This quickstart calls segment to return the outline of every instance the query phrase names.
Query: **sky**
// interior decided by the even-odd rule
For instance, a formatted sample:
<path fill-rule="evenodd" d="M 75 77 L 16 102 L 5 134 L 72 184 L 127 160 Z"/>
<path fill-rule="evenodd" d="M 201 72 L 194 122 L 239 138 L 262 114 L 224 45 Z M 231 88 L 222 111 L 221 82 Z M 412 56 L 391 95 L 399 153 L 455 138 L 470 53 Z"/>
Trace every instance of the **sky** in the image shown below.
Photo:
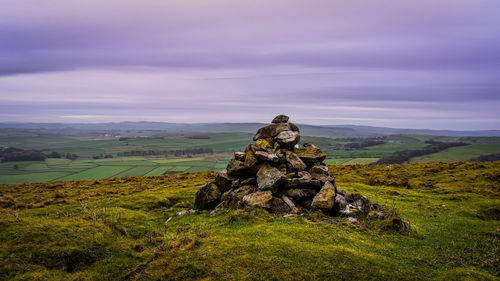
<path fill-rule="evenodd" d="M 182 123 L 215 122 L 268 122 L 279 113 L 288 114 L 293 122 L 322 125 L 350 124 L 402 128 L 450 129 L 463 130 L 500 129 L 500 0 L 242 0 L 133 0 L 0 0 L 0 48 L 0 122 L 47 122 L 84 123 L 134 121 L 158 121 Z"/>

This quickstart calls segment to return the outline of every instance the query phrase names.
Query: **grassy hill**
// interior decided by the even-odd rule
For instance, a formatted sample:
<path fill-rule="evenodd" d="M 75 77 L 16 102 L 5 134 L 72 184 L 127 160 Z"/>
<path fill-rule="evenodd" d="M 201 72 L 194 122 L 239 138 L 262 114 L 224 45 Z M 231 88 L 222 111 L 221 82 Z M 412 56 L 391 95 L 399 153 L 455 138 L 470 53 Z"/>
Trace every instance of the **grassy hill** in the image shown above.
<path fill-rule="evenodd" d="M 214 173 L 207 172 L 151 177 L 130 177 L 98 180 L 59 182 L 5 186 L 0 188 L 0 279 L 5 280 L 229 280 L 382 280 L 498 280 L 500 275 L 500 162 L 469 163 L 465 162 L 382 166 L 358 165 L 330 166 L 330 172 L 335 175 L 339 188 L 361 193 L 401 215 L 410 225 L 411 231 L 397 231 L 392 220 L 372 221 L 360 217 L 360 224 L 351 224 L 341 218 L 333 224 L 319 213 L 289 218 L 271 215 L 261 210 L 229 210 L 213 215 L 206 211 L 177 216 L 178 212 L 192 207 L 195 193 L 201 185 L 214 177 Z"/>

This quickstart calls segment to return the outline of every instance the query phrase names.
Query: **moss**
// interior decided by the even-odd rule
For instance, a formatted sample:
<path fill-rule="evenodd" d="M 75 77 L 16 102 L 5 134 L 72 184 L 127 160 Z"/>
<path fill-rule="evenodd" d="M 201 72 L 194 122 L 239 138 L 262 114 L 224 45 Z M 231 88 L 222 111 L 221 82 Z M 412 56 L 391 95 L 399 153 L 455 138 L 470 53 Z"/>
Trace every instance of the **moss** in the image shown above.
<path fill-rule="evenodd" d="M 192 207 L 195 193 L 201 185 L 214 179 L 217 174 L 207 172 L 179 175 L 86 181 L 3 186 L 1 195 L 6 203 L 0 206 L 0 280 L 173 280 L 177 279 L 248 280 L 327 280 L 331 279 L 388 280 L 497 280 L 500 273 L 498 266 L 500 262 L 498 220 L 492 219 L 500 203 L 500 183 L 490 179 L 500 172 L 500 162 L 465 163 L 395 165 L 390 167 L 365 165 L 330 166 L 330 172 L 335 175 L 338 188 L 361 193 L 384 207 L 385 220 L 372 220 L 358 214 L 359 225 L 345 224 L 341 218 L 336 225 L 322 222 L 326 217 L 320 212 L 289 218 L 271 215 L 260 209 L 225 210 L 212 216 L 207 210 L 183 216 L 175 216 L 178 212 Z M 19 204 L 28 206 L 49 200 L 53 203 L 33 208 L 18 208 Z M 410 190 L 400 183 L 406 181 L 411 185 Z M 369 184 L 369 178 L 381 179 L 375 183 Z M 410 232 L 404 232 L 408 223 Z"/>
<path fill-rule="evenodd" d="M 265 148 L 266 147 L 272 147 L 271 144 L 270 139 L 260 139 L 258 140 L 257 140 L 255 144 L 256 146 Z"/>

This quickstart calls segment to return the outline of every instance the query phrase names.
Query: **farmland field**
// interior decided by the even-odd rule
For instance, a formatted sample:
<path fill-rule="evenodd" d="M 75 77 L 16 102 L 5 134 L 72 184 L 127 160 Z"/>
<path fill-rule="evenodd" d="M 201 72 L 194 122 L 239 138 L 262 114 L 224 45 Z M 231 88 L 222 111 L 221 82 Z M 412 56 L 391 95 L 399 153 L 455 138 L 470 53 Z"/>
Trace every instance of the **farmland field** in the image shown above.
<path fill-rule="evenodd" d="M 444 162 L 465 161 L 482 155 L 498 153 L 500 150 L 500 144 L 496 143 L 497 144 L 474 144 L 467 146 L 450 148 L 440 152 L 412 158 L 409 163 L 435 162 Z"/>
<path fill-rule="evenodd" d="M 243 151 L 252 138 L 252 133 L 221 133 L 205 134 L 195 137 L 190 135 L 180 136 L 121 138 L 109 136 L 68 136 L 39 134 L 29 131 L 0 131 L 0 147 L 7 147 L 11 146 L 24 149 L 38 149 L 47 154 L 52 152 L 77 154 L 78 158 L 74 160 L 62 158 L 48 158 L 44 161 L 21 161 L 0 163 L 0 184 L 10 184 L 34 182 L 97 179 L 112 177 L 139 176 L 154 176 L 173 173 L 189 173 L 201 171 L 218 171 L 225 168 L 234 151 Z M 440 152 L 411 159 L 411 162 L 465 161 L 477 156 L 500 152 L 500 138 L 488 137 L 467 138 L 405 135 L 391 135 L 380 138 L 384 143 L 357 149 L 345 149 L 346 145 L 363 141 L 363 139 L 337 139 L 309 136 L 302 136 L 301 142 L 313 143 L 324 151 L 327 155 L 325 163 L 332 165 L 370 164 L 397 151 L 422 148 L 428 145 L 425 141 L 431 140 L 444 141 L 466 141 L 472 145 L 451 148 Z M 132 156 L 123 156 L 124 153 L 145 154 Z M 159 155 L 150 155 L 152 151 L 161 151 Z M 204 149 L 202 153 L 194 153 L 197 149 Z M 106 155 L 111 158 L 101 159 Z"/>

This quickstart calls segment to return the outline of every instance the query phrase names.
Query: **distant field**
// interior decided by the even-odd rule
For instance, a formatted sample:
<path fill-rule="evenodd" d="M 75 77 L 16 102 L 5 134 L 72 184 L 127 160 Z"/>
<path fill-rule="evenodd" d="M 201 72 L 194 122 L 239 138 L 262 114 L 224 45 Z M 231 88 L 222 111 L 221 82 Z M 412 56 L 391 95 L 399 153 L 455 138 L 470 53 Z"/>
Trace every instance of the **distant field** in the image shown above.
<path fill-rule="evenodd" d="M 14 184 L 25 183 L 44 182 L 48 182 L 65 176 L 71 174 L 67 172 L 42 172 L 40 173 L 25 173 L 17 175 L 0 175 L 1 184 Z"/>
<path fill-rule="evenodd" d="M 143 137 L 124 139 L 108 136 L 71 136 L 49 135 L 21 131 L 17 132 L 9 131 L 2 134 L 0 129 L 0 147 L 14 146 L 20 148 L 41 150 L 47 153 L 53 152 L 78 154 L 78 159 L 46 159 L 46 161 L 25 161 L 0 163 L 0 184 L 10 184 L 36 182 L 93 179 L 99 179 L 111 177 L 140 176 L 157 176 L 169 173 L 188 173 L 202 171 L 219 171 L 224 169 L 234 151 L 243 151 L 248 143 L 252 142 L 252 133 L 222 133 L 204 134 L 204 138 L 194 138 L 187 136 Z M 315 144 L 327 154 L 326 163 L 332 165 L 370 164 L 397 151 L 412 149 L 419 149 L 428 145 L 424 141 L 431 140 L 453 142 L 460 141 L 471 143 L 471 145 L 453 148 L 437 153 L 414 158 L 410 162 L 438 162 L 465 161 L 481 155 L 496 153 L 500 153 L 500 137 L 442 137 L 418 135 L 390 135 L 382 137 L 384 144 L 353 150 L 345 150 L 345 145 L 362 141 L 364 139 L 345 139 L 305 136 L 301 137 L 301 143 L 307 142 Z M 210 149 L 212 153 L 197 154 L 132 156 L 118 157 L 118 153 L 137 151 L 180 151 L 199 148 Z M 105 155 L 113 155 L 113 158 L 95 159 L 93 157 Z"/>
<path fill-rule="evenodd" d="M 342 163 L 343 165 L 360 164 L 371 164 L 376 162 L 380 159 L 378 158 L 354 158 L 356 159 L 352 159 L 346 162 Z"/>
<path fill-rule="evenodd" d="M 417 157 L 410 159 L 410 163 L 435 162 L 446 162 L 465 161 L 482 155 L 498 153 L 500 152 L 500 144 L 496 143 L 497 144 L 474 144 L 467 146 L 456 147 L 450 148 L 440 152 Z"/>

